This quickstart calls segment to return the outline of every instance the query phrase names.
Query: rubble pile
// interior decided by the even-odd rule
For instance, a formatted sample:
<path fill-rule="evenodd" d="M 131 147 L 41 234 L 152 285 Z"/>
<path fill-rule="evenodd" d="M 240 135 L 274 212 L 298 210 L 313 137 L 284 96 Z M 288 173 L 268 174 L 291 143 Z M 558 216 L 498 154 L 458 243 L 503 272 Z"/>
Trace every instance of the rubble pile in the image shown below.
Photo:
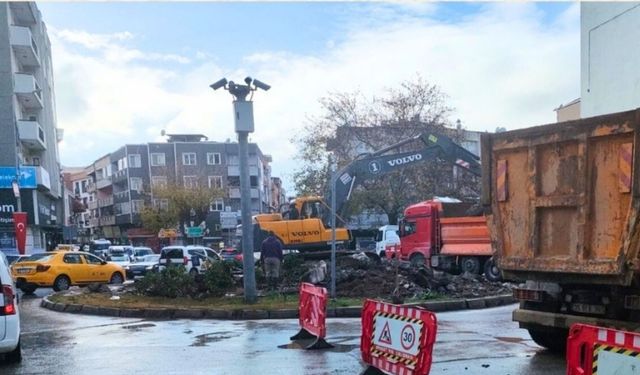
<path fill-rule="evenodd" d="M 345 297 L 390 298 L 394 296 L 404 299 L 419 299 L 440 297 L 459 298 L 472 298 L 511 293 L 512 284 L 505 282 L 489 282 L 481 275 L 464 274 L 454 275 L 433 270 L 429 268 L 412 266 L 408 263 L 383 260 L 380 264 L 362 255 L 355 256 L 338 258 L 336 272 L 336 280 L 337 296 Z M 317 262 L 304 262 L 311 271 L 318 267 Z M 324 282 L 329 283 L 329 275 Z"/>

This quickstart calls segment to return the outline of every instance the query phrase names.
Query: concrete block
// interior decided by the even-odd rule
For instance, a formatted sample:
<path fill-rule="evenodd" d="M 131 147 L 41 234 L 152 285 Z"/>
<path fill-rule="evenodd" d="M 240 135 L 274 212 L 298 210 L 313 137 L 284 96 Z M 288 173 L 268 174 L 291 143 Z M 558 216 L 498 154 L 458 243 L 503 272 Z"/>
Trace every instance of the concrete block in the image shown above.
<path fill-rule="evenodd" d="M 223 310 L 205 310 L 204 313 L 204 317 L 208 319 L 223 319 L 227 320 L 232 318 L 232 313 L 231 311 Z"/>
<path fill-rule="evenodd" d="M 445 311 L 454 311 L 467 309 L 467 304 L 465 300 L 459 299 L 461 300 L 456 300 L 444 301 L 446 302 L 447 310 Z"/>
<path fill-rule="evenodd" d="M 144 310 L 140 309 L 120 309 L 120 317 L 128 317 L 133 318 L 144 317 Z"/>
<path fill-rule="evenodd" d="M 171 318 L 172 315 L 174 311 L 175 310 L 160 308 L 156 309 L 144 309 L 144 317 L 146 318 L 159 319 L 164 319 Z"/>
<path fill-rule="evenodd" d="M 174 319 L 199 319 L 204 317 L 204 315 L 205 311 L 201 309 L 176 309 L 174 315 L 173 314 Z"/>
<path fill-rule="evenodd" d="M 429 302 L 422 303 L 420 306 L 432 312 L 438 312 L 449 311 L 449 307 L 452 305 L 447 301 L 427 301 Z"/>
<path fill-rule="evenodd" d="M 85 305 L 84 307 L 83 305 L 82 313 L 84 314 L 95 315 L 99 315 L 99 308 L 95 306 L 93 306 Z"/>
<path fill-rule="evenodd" d="M 269 317 L 269 312 L 265 310 L 242 310 L 242 317 L 241 319 L 253 320 L 262 319 L 268 319 Z"/>
<path fill-rule="evenodd" d="M 288 309 L 282 309 L 280 310 L 275 310 L 269 311 L 269 318 L 272 319 L 293 319 L 298 318 L 298 310 Z"/>
<path fill-rule="evenodd" d="M 69 304 L 64 311 L 66 312 L 73 313 L 79 313 L 82 311 L 83 305 L 77 304 Z"/>
<path fill-rule="evenodd" d="M 486 307 L 485 300 L 482 298 L 476 298 L 474 299 L 467 299 L 466 302 L 468 308 L 471 309 L 481 309 Z"/>
<path fill-rule="evenodd" d="M 66 308 L 66 304 L 58 303 L 54 303 L 53 305 L 53 309 L 54 311 L 63 312 L 65 309 Z"/>
<path fill-rule="evenodd" d="M 503 298 L 500 296 L 494 296 L 492 297 L 486 297 L 484 298 L 486 307 L 494 307 L 499 306 L 503 304 Z"/>
<path fill-rule="evenodd" d="M 119 308 L 107 307 L 99 307 L 98 310 L 98 315 L 107 316 L 111 316 L 118 317 L 120 314 L 120 310 Z"/>

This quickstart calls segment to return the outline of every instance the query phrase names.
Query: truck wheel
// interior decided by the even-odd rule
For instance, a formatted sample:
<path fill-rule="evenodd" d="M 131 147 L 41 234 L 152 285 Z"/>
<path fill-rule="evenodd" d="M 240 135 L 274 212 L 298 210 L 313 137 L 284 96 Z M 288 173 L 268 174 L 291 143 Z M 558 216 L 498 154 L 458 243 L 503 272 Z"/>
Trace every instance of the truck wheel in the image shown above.
<path fill-rule="evenodd" d="M 410 258 L 410 261 L 411 265 L 416 266 L 424 266 L 425 264 L 425 256 L 419 253 L 415 253 L 417 254 L 413 254 Z"/>
<path fill-rule="evenodd" d="M 462 258 L 460 262 L 460 269 L 462 273 L 468 272 L 469 273 L 475 275 L 479 274 L 481 269 L 480 264 L 480 260 L 476 257 L 462 257 Z"/>
<path fill-rule="evenodd" d="M 484 268 L 484 272 L 485 278 L 489 281 L 496 282 L 501 280 L 502 279 L 500 270 L 497 266 L 493 258 L 489 258 L 485 263 Z"/>
<path fill-rule="evenodd" d="M 561 354 L 566 352 L 566 344 L 568 335 L 568 331 L 562 329 L 556 328 L 543 329 L 537 328 L 528 328 L 528 331 L 533 341 L 537 344 L 555 353 Z"/>

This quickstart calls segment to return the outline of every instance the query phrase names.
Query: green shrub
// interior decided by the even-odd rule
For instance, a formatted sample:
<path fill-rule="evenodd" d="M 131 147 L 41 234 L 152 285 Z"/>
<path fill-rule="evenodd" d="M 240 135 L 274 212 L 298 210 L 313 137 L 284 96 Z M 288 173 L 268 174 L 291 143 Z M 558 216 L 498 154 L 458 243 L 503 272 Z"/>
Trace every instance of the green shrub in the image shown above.
<path fill-rule="evenodd" d="M 184 266 L 175 266 L 167 267 L 160 272 L 155 272 L 147 273 L 143 279 L 136 281 L 135 286 L 137 292 L 149 296 L 154 296 L 174 298 L 179 297 L 193 296 L 197 291 L 197 286 L 193 277 L 185 272 Z"/>
<path fill-rule="evenodd" d="M 222 296 L 234 286 L 234 279 L 232 275 L 232 265 L 225 262 L 214 262 L 204 273 L 202 279 L 204 286 L 205 293 L 209 295 L 218 297 Z"/>

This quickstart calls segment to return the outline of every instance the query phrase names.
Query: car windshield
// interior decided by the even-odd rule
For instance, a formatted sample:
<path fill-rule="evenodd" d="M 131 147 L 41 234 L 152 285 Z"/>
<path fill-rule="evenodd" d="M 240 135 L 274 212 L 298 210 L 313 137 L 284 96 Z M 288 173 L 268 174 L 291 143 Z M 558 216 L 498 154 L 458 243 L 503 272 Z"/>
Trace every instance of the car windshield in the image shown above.
<path fill-rule="evenodd" d="M 50 260 L 53 256 L 55 254 L 47 253 L 38 253 L 30 256 L 26 259 L 23 261 L 33 261 L 46 262 Z"/>
<path fill-rule="evenodd" d="M 128 257 L 122 254 L 118 255 L 111 255 L 111 260 L 114 261 L 127 261 L 128 259 Z"/>
<path fill-rule="evenodd" d="M 153 253 L 150 249 L 135 249 L 135 255 L 138 256 L 144 256 L 149 255 Z"/>
<path fill-rule="evenodd" d="M 142 262 L 158 262 L 160 257 L 160 255 L 147 255 L 142 258 Z"/>

